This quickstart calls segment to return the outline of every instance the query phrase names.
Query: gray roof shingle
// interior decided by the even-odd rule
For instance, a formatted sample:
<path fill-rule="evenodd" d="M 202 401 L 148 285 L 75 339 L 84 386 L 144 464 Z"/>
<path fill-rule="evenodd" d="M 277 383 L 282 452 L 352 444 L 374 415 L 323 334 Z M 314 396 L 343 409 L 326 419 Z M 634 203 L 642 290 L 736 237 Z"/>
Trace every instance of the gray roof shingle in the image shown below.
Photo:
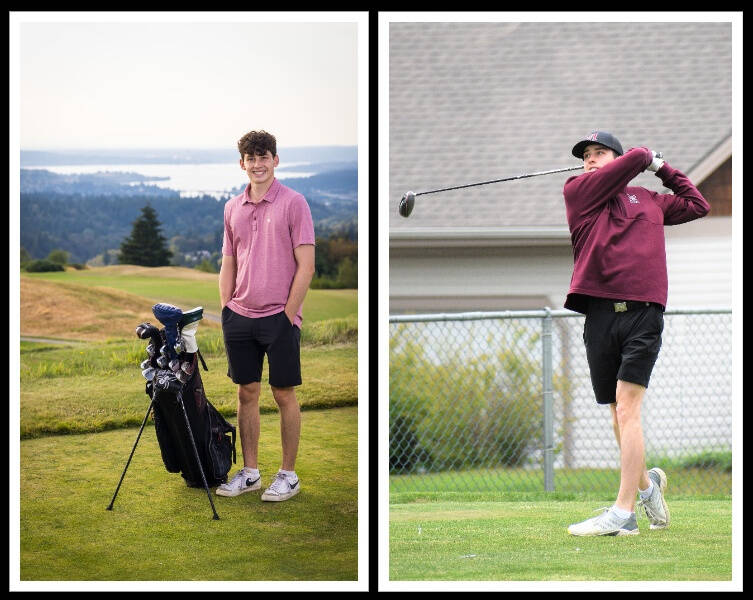
<path fill-rule="evenodd" d="M 399 217 L 397 207 L 402 194 L 496 179 L 524 173 L 579 165 L 571 153 L 572 145 L 595 128 L 610 131 L 619 138 L 625 149 L 639 145 L 662 151 L 670 164 L 686 172 L 731 133 L 731 23 L 404 23 L 389 23 L 389 107 L 390 231 L 474 227 L 567 226 L 561 191 L 566 179 L 579 172 L 563 173 L 418 197 L 410 219 Z M 661 192 L 661 181 L 645 172 L 632 182 Z"/>

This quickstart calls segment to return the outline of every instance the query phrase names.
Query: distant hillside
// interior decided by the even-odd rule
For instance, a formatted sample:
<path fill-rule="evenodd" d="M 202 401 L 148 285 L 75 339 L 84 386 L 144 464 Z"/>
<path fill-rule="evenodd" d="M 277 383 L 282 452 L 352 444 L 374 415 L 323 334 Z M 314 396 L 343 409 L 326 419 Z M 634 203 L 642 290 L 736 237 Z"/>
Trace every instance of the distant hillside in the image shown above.
<path fill-rule="evenodd" d="M 152 195 L 156 196 L 174 196 L 177 192 L 144 183 L 150 181 L 165 180 L 169 177 L 152 177 L 135 173 L 113 172 L 101 172 L 90 174 L 59 174 L 43 169 L 20 169 L 20 188 L 21 194 L 44 193 L 52 192 L 57 194 L 82 195 L 121 196 L 119 197 Z"/>
<path fill-rule="evenodd" d="M 153 302 L 145 298 L 116 289 L 90 287 L 74 283 L 56 282 L 29 277 L 20 277 L 20 336 L 48 336 L 65 339 L 101 341 L 111 338 L 135 338 L 135 326 L 144 321 L 155 322 L 151 309 Z M 150 269 L 132 266 L 110 267 L 102 272 L 118 272 L 124 274 L 135 274 L 148 273 L 152 276 L 212 278 L 216 276 L 185 269 L 168 268 Z M 202 329 L 218 330 L 219 324 L 205 317 L 202 321 Z M 56 302 L 50 303 L 49 298 L 54 298 Z"/>
<path fill-rule="evenodd" d="M 149 178 L 134 173 L 134 179 L 111 173 L 101 173 L 85 175 L 61 175 L 42 170 L 21 169 L 20 244 L 35 258 L 42 258 L 58 247 L 71 253 L 71 262 L 85 262 L 112 249 L 118 249 L 122 241 L 130 234 L 133 222 L 139 217 L 141 208 L 148 203 L 156 210 L 165 235 L 178 254 L 203 253 L 217 256 L 221 248 L 224 200 L 218 201 L 209 196 L 181 197 L 178 192 L 148 185 Z M 357 169 L 354 163 L 345 169 L 320 173 L 311 177 L 283 179 L 285 184 L 304 194 L 310 206 L 317 236 L 326 238 L 334 231 L 349 231 L 352 237 L 357 230 Z M 132 181 L 139 181 L 138 185 L 128 185 Z"/>

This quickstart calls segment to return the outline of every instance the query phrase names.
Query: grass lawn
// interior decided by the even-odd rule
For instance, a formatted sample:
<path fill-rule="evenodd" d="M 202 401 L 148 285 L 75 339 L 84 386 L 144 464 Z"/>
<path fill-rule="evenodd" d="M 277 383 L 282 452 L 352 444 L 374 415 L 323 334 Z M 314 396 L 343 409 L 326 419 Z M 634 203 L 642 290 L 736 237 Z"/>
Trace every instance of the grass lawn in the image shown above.
<path fill-rule="evenodd" d="M 19 433 L 19 466 L 20 483 L 19 562 L 20 581 L 358 581 L 358 397 L 357 292 L 353 290 L 309 290 L 304 308 L 301 359 L 303 384 L 296 390 L 302 410 L 302 429 L 296 468 L 301 480 L 301 493 L 285 503 L 261 503 L 259 491 L 230 499 L 212 495 L 220 520 L 215 522 L 205 490 L 188 488 L 179 474 L 168 473 L 163 465 L 152 420 L 148 421 L 112 511 L 106 510 L 135 441 L 149 403 L 139 365 L 146 357 L 146 341 L 135 338 L 135 327 L 143 320 L 154 321 L 150 307 L 156 302 L 172 302 L 182 307 L 205 306 L 205 319 L 196 337 L 209 370 L 200 372 L 209 400 L 236 426 L 237 386 L 226 376 L 227 364 L 220 324 L 207 317 L 217 302 L 217 276 L 177 267 L 150 269 L 122 266 L 52 274 L 24 274 L 21 278 L 21 335 L 67 340 L 64 345 L 34 342 L 19 343 L 19 372 L 11 375 L 11 386 L 19 385 Z M 265 363 L 260 404 L 261 414 L 260 465 L 263 487 L 268 486 L 281 461 L 279 414 L 268 385 L 268 367 Z M 240 439 L 236 442 L 238 461 L 228 476 L 243 466 Z"/>
<path fill-rule="evenodd" d="M 181 267 L 160 267 L 154 268 L 119 265 L 115 266 L 45 273 L 23 273 L 22 278 L 80 285 L 87 287 L 114 289 L 148 299 L 147 310 L 151 310 L 151 305 L 158 302 L 171 303 L 186 309 L 202 305 L 208 313 L 219 315 L 219 298 L 218 275 Z M 303 307 L 304 322 L 308 323 L 357 314 L 357 290 L 343 290 L 309 289 Z"/>
<path fill-rule="evenodd" d="M 112 510 L 107 509 L 139 430 L 132 428 L 94 434 L 50 436 L 20 442 L 20 581 L 153 581 L 215 580 L 240 581 L 351 581 L 357 579 L 357 509 L 358 487 L 357 444 L 357 407 L 344 408 L 304 412 L 297 470 L 301 480 L 301 492 L 286 503 L 261 503 L 260 492 L 251 492 L 232 499 L 212 495 L 220 520 L 215 521 L 204 489 L 187 488 L 180 475 L 165 471 L 152 424 L 145 428 Z M 280 462 L 279 422 L 276 414 L 262 415 L 260 462 L 264 487 L 269 484 Z M 239 465 L 234 465 L 230 475 L 243 465 L 238 441 Z"/>
<path fill-rule="evenodd" d="M 730 581 L 732 577 L 731 500 L 726 498 L 667 497 L 673 522 L 667 530 L 649 530 L 647 520 L 640 514 L 638 521 L 640 532 L 639 536 L 586 538 L 570 536 L 566 530 L 568 525 L 595 516 L 594 509 L 611 504 L 609 498 L 582 500 L 558 499 L 540 493 L 527 495 L 524 500 L 505 499 L 501 501 L 459 499 L 455 500 L 440 499 L 426 502 L 394 503 L 390 505 L 389 544 L 389 580 L 397 581 Z"/>
<path fill-rule="evenodd" d="M 491 492 L 537 493 L 546 489 L 543 468 L 507 468 L 474 469 L 418 474 L 390 475 L 390 492 L 393 499 L 399 498 L 403 501 L 411 501 L 421 498 L 433 498 L 439 493 L 454 492 L 483 497 Z M 675 494 L 729 496 L 732 492 L 732 472 L 724 468 L 701 468 L 672 463 L 670 459 L 655 459 L 647 456 L 647 464 L 661 466 L 669 475 L 670 493 Z M 620 469 L 581 468 L 577 469 L 555 469 L 553 476 L 554 490 L 559 493 L 569 493 L 574 498 L 586 491 L 592 495 L 601 494 L 608 496 L 620 487 Z"/>
<path fill-rule="evenodd" d="M 22 345 L 20 377 L 20 436 L 25 438 L 48 434 L 97 432 L 115 428 L 140 426 L 149 403 L 139 365 L 146 357 L 144 340 L 126 343 L 112 344 L 90 344 L 83 347 L 60 347 L 28 343 Z M 356 405 L 358 401 L 357 348 L 355 343 L 304 347 L 301 354 L 303 385 L 296 390 L 302 410 Z M 234 415 L 237 408 L 237 387 L 227 376 L 227 362 L 224 354 L 203 353 L 209 370 L 200 372 L 209 400 L 225 417 Z M 268 369 L 264 368 L 260 406 L 261 412 L 276 412 L 277 408 L 268 385 Z"/>

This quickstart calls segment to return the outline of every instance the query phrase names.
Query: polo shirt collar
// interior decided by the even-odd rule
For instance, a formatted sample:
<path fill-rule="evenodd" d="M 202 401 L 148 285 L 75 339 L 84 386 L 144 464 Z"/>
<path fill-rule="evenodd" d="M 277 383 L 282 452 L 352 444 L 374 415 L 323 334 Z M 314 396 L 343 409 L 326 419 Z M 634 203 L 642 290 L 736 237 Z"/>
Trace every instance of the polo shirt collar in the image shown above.
<path fill-rule="evenodd" d="M 276 198 L 279 192 L 280 188 L 280 184 L 276 176 L 273 180 L 272 184 L 262 199 L 262 201 L 273 202 Z M 249 192 L 250 187 L 252 183 L 248 183 L 245 188 L 243 194 L 243 198 L 242 203 L 251 203 Z"/>

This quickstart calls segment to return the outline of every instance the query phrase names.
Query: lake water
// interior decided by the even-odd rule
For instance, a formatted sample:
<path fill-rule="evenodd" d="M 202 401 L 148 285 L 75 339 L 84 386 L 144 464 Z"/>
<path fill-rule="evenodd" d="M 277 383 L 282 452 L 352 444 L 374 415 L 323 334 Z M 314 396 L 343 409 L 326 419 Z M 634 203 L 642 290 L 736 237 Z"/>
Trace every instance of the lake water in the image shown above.
<path fill-rule="evenodd" d="M 239 165 L 230 163 L 176 164 L 164 163 L 166 164 L 73 165 L 22 167 L 28 169 L 43 169 L 60 174 L 87 174 L 99 172 L 129 172 L 149 176 L 169 177 L 165 180 L 143 182 L 144 183 L 178 191 L 183 196 L 209 195 L 217 198 L 226 197 L 234 190 L 248 183 L 247 175 L 241 170 Z M 275 176 L 281 180 L 294 177 L 307 177 L 317 173 L 305 170 L 310 163 L 288 163 L 275 169 Z"/>

